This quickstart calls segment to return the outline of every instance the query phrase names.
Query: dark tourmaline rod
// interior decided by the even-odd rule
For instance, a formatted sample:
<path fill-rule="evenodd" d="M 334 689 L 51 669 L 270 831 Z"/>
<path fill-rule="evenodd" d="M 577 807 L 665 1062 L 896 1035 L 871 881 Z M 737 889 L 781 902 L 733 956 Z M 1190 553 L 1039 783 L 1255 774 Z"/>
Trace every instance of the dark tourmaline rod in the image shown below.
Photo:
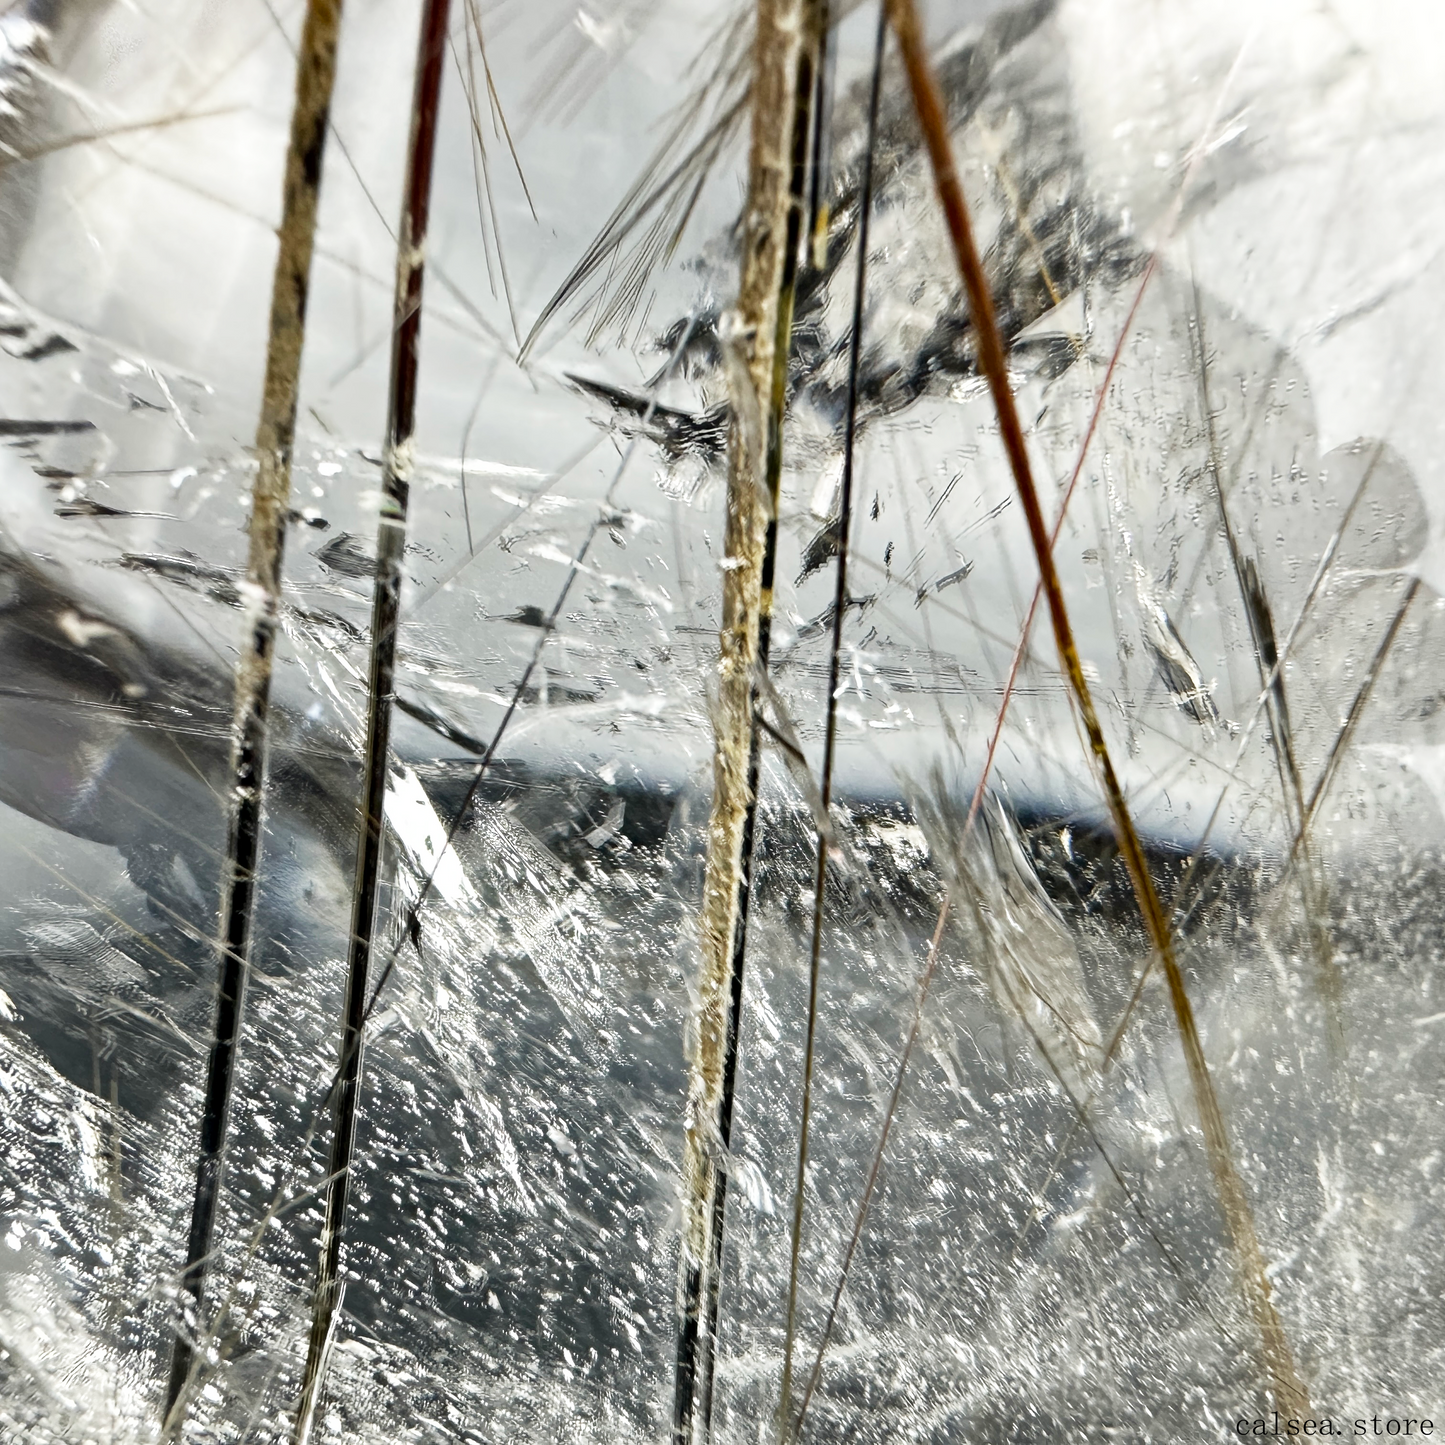
<path fill-rule="evenodd" d="M 270 697 L 308 293 L 324 153 L 342 13 L 342 0 L 309 0 L 297 60 L 295 99 L 286 161 L 261 408 L 255 442 L 257 468 L 251 511 L 247 594 L 249 627 L 236 677 L 229 783 L 230 818 L 222 884 L 220 962 L 214 1032 L 206 1078 L 196 1187 L 182 1284 L 182 1301 L 194 1318 L 182 1321 L 175 1340 L 165 1408 L 165 1433 L 174 1437 L 183 1422 L 186 1396 L 198 1363 L 192 1339 L 206 1334 L 205 1285 L 223 1176 L 231 1096 L 245 996 L 260 845 Z"/>
<path fill-rule="evenodd" d="M 723 607 L 715 709 L 714 794 L 709 826 L 700 931 L 701 959 L 696 1038 L 691 1042 L 683 1169 L 683 1229 L 679 1266 L 679 1312 L 673 1434 L 675 1445 L 688 1445 L 709 1432 L 726 1198 L 726 1154 L 731 1144 L 759 767 L 758 670 L 767 668 L 776 551 L 783 420 L 797 268 L 802 232 L 820 0 L 758 0 L 751 90 L 752 122 L 740 292 L 723 344 L 734 350 L 732 416 L 729 435 Z"/>
<path fill-rule="evenodd" d="M 372 612 L 363 793 L 338 1073 L 334 1091 L 334 1126 L 312 1322 L 295 1432 L 297 1445 L 308 1440 L 324 1376 L 329 1345 L 341 1300 L 344 1230 L 360 1100 L 363 1033 L 369 1006 L 368 985 L 376 924 L 402 577 L 414 440 L 425 251 L 450 0 L 425 0 L 421 22 L 398 250 L 388 418 Z"/>

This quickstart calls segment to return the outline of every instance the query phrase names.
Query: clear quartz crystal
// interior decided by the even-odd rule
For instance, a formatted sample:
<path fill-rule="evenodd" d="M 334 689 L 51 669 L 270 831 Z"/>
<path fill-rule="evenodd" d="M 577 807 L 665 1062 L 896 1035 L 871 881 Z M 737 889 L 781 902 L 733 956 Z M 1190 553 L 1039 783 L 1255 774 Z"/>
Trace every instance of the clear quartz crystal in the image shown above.
<path fill-rule="evenodd" d="M 1433 6 L 1407 1 L 929 0 L 923 19 L 1087 678 L 1177 949 L 1273 1304 L 1314 1419 L 1445 1423 L 1445 30 Z M 156 1442 L 178 1329 L 198 1348 L 185 1440 L 290 1441 L 300 1392 L 332 1128 L 365 712 L 416 0 L 348 0 L 311 274 L 272 698 L 259 889 L 214 1255 L 200 1317 L 177 1301 L 194 1187 L 218 962 L 235 669 L 264 596 L 247 577 L 247 526 L 303 0 L 17 0 L 0 15 L 0 1437 L 22 1441 Z M 689 1037 L 696 1031 L 729 445 L 763 437 L 761 412 L 729 424 L 745 337 L 734 325 L 746 183 L 753 6 L 699 0 L 454 0 L 436 152 L 380 916 L 341 1306 L 312 1440 L 661 1441 L 671 1437 Z M 1015 682 L 1007 688 L 1038 573 L 901 65 L 882 69 L 798 1305 L 794 1405 L 803 1398 L 886 1118 L 933 937 L 936 962 L 866 1218 L 812 1396 L 804 1439 L 1187 1441 L 1273 1424 L 1276 1399 L 1202 1128 L 1173 1007 L 1136 906 L 1041 603 Z M 798 274 L 735 1118 L 712 1166 L 728 1173 L 711 1435 L 721 1443 L 776 1439 L 807 997 L 861 183 L 876 10 L 835 5 L 826 263 Z"/>

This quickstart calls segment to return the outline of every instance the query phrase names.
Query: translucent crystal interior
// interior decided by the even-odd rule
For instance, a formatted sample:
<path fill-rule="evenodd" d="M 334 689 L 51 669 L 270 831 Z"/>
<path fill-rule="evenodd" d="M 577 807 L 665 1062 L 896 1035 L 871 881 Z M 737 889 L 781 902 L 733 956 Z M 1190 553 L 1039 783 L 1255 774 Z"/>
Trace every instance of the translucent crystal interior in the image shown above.
<path fill-rule="evenodd" d="M 1163 901 L 1275 1311 L 1313 1414 L 1346 1433 L 1373 1418 L 1445 1418 L 1445 30 L 1435 7 L 1407 0 L 932 0 L 922 11 L 1064 595 L 1121 786 Z M 352 909 L 402 179 L 411 121 L 417 0 L 347 0 L 310 277 L 251 961 L 206 1311 L 179 1299 L 215 1010 L 236 675 L 255 589 L 246 574 L 258 420 L 303 5 L 299 0 L 17 0 L 0 13 L 0 1435 L 30 1443 L 160 1441 L 166 1378 L 178 1330 L 198 1350 L 183 1435 L 195 1441 L 292 1439 L 311 1317 Z M 316 1441 L 611 1441 L 673 1438 L 683 1140 L 694 1056 L 755 39 L 754 6 L 695 0 L 455 0 L 426 254 L 417 430 L 359 1140 Z M 1187 1059 L 1177 1001 L 1149 939 L 1042 602 L 1038 569 L 897 49 L 868 102 L 877 11 L 833 5 L 826 241 L 799 272 L 789 372 L 710 1438 L 777 1439 L 838 554 L 847 554 L 809 1145 L 798 1261 L 795 1398 L 815 1371 L 801 1437 L 820 1441 L 1190 1441 L 1223 1438 L 1277 1403 Z M 856 388 L 849 388 L 865 159 L 874 187 Z M 845 538 L 838 508 L 851 408 L 855 510 Z"/>

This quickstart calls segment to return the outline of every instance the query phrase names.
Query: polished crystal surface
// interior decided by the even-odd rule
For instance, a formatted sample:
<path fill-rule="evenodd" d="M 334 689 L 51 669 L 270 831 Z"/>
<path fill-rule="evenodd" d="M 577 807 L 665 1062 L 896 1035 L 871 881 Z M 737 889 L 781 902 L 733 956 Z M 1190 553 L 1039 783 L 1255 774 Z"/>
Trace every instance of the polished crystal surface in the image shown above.
<path fill-rule="evenodd" d="M 1435 8 L 1410 1 L 931 0 L 925 18 L 1074 631 L 1189 989 L 1276 1308 L 1316 1416 L 1445 1425 L 1445 32 Z M 295 0 L 18 0 L 0 15 L 0 1436 L 28 1442 L 158 1440 L 171 1341 L 184 1328 L 202 1362 L 184 1433 L 192 1441 L 289 1441 L 305 1357 L 347 956 L 415 0 L 347 0 L 310 288 L 265 795 L 265 840 L 209 1317 L 180 1319 L 178 1287 L 214 1007 L 235 678 L 259 408 L 301 5 Z M 313 1439 L 595 1442 L 671 1438 L 687 1074 L 710 792 L 753 7 L 690 0 L 457 0 L 443 89 L 387 810 L 378 985 L 368 1031 L 343 1297 Z M 938 929 L 937 966 L 804 1431 L 805 1440 L 1219 1440 L 1274 1409 L 1169 1001 L 1139 916 L 1042 609 L 1008 682 L 1038 576 L 911 103 L 891 49 L 881 77 L 796 1358 L 816 1357 Z M 829 234 L 823 264 L 801 269 L 788 380 L 768 721 L 742 1007 L 712 1430 L 719 1441 L 776 1439 L 866 110 L 876 10 L 836 5 Z"/>

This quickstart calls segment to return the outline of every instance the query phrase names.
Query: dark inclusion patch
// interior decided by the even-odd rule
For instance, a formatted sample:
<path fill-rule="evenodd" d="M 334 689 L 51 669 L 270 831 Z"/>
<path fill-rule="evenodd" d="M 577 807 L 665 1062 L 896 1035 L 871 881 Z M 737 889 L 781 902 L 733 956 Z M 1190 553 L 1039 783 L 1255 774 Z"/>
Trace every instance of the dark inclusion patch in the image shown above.
<path fill-rule="evenodd" d="M 363 542 L 353 534 L 343 531 L 312 554 L 323 567 L 335 574 L 358 579 L 375 577 L 376 559 L 366 548 Z"/>
<path fill-rule="evenodd" d="M 978 39 L 941 58 L 938 69 L 952 130 L 960 130 L 1002 93 L 1014 130 L 1001 165 L 1010 172 L 1002 223 L 983 261 L 992 285 L 999 328 L 1014 367 L 1048 382 L 1063 376 L 1084 353 L 1079 339 L 1065 335 L 1023 336 L 1027 329 L 1089 283 L 1113 289 L 1142 272 L 1147 253 L 1089 193 L 1067 105 L 1067 90 L 1053 66 L 1035 75 L 1036 49 L 1023 46 L 1055 12 L 1053 0 L 1011 8 L 985 24 Z M 834 443 L 841 445 L 847 409 L 849 333 L 831 334 L 826 315 L 830 296 L 853 266 L 861 182 L 860 117 L 841 104 L 835 122 L 834 152 L 840 156 L 830 205 L 833 222 L 822 267 L 804 266 L 797 282 L 788 382 L 789 405 L 805 405 L 832 430 Z M 869 335 L 861 360 L 857 398 L 859 428 L 979 377 L 973 329 L 961 292 L 955 289 L 949 303 L 911 352 Z M 648 393 L 569 373 L 569 382 L 610 406 L 615 423 L 630 435 L 641 431 L 673 464 L 691 456 L 714 466 L 724 459 L 731 406 L 724 400 L 695 411 L 658 404 Z M 874 163 L 883 180 L 874 194 L 880 216 L 904 204 L 915 182 L 920 141 L 910 102 L 901 84 L 887 87 Z M 670 356 L 690 326 L 679 369 L 687 376 L 721 371 L 720 310 L 714 305 L 670 325 L 653 345 Z M 800 581 L 819 569 L 832 555 L 826 527 L 808 548 Z"/>
<path fill-rule="evenodd" d="M 57 420 L 0 418 L 0 439 L 24 439 L 36 437 L 78 434 L 95 430 L 95 424 L 87 420 Z"/>

